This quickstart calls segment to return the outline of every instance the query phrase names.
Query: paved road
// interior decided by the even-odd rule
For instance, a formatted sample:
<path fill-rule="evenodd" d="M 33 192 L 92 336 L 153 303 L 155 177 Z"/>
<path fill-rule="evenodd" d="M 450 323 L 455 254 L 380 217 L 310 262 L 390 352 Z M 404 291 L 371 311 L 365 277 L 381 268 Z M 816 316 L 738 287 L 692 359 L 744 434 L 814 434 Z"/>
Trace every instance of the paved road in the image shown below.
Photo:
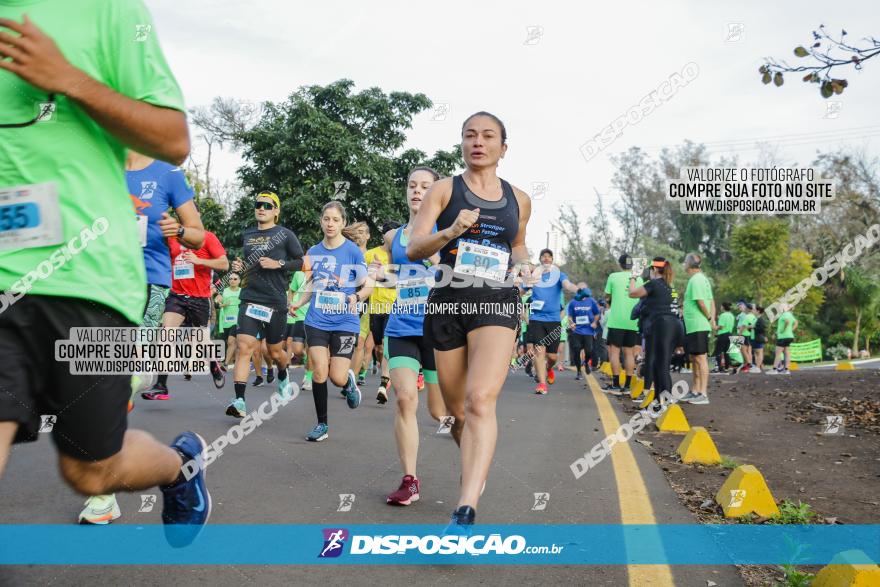
<path fill-rule="evenodd" d="M 383 498 L 399 484 L 400 474 L 392 432 L 394 405 L 378 406 L 369 391 L 361 408 L 351 411 L 331 387 L 330 439 L 317 445 L 303 439 L 315 422 L 311 395 L 307 391 L 235 447 L 229 448 L 208 470 L 214 505 L 212 524 L 266 524 L 445 523 L 457 497 L 459 454 L 449 435 L 436 435 L 437 425 L 420 405 L 422 501 L 406 509 L 386 506 Z M 614 400 L 575 382 L 571 372 L 562 374 L 548 396 L 534 396 L 531 381 L 522 372 L 510 375 L 499 403 L 499 445 L 477 520 L 486 523 L 564 524 L 671 523 L 692 523 L 692 516 L 680 505 L 656 464 L 640 445 L 632 443 L 615 448 L 614 455 L 576 481 L 568 465 L 601 440 L 622 416 Z M 95 552 L 96 566 L 14 567 L 0 568 L 1 585 L 80 585 L 84 584 L 145 585 L 283 585 L 296 584 L 359 585 L 364 583 L 450 585 L 466 581 L 476 585 L 497 585 L 515 579 L 523 584 L 632 585 L 690 585 L 703 587 L 711 580 L 721 587 L 743 584 L 733 567 L 564 566 L 530 567 L 447 566 L 383 567 L 223 566 L 100 566 L 101 552 Z M 48 437 L 35 444 L 15 446 L 2 486 L 0 517 L 4 523 L 73 523 L 83 500 L 60 482 Z M 167 442 L 184 429 L 196 430 L 209 441 L 225 433 L 233 421 L 223 414 L 232 387 L 217 391 L 206 377 L 196 377 L 192 384 L 172 376 L 172 402 L 139 402 L 130 419 L 132 427 L 144 428 Z M 138 513 L 140 494 L 119 494 L 123 516 L 116 524 L 160 524 L 159 506 L 152 513 Z M 275 387 L 249 388 L 249 410 L 259 406 Z M 546 511 L 532 511 L 536 492 L 551 493 Z M 351 512 L 337 512 L 340 494 L 356 494 Z M 376 378 L 371 377 L 366 390 L 375 390 Z M 102 532 L 100 527 L 89 527 L 82 532 Z"/>

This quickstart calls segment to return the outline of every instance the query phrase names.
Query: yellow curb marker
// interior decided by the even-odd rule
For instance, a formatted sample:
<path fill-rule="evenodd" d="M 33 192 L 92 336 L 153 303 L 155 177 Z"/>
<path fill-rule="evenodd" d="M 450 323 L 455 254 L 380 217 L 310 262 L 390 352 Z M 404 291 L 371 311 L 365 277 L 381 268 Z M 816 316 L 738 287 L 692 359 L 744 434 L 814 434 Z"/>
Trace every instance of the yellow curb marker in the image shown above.
<path fill-rule="evenodd" d="M 831 563 L 820 570 L 812 582 L 812 587 L 868 587 L 880 585 L 880 566 L 876 565 L 862 550 L 851 550 L 839 553 L 833 557 Z"/>
<path fill-rule="evenodd" d="M 684 463 L 697 463 L 707 465 L 713 465 L 721 463 L 721 457 L 712 439 L 705 427 L 695 426 L 687 434 L 677 449 L 677 452 Z"/>
<path fill-rule="evenodd" d="M 715 501 L 722 507 L 725 517 L 729 518 L 738 517 L 751 513 L 764 517 L 768 517 L 779 514 L 779 510 L 771 493 L 761 473 L 753 465 L 741 465 L 733 471 L 716 494 Z"/>
<path fill-rule="evenodd" d="M 669 405 L 664 412 L 656 421 L 656 425 L 659 431 L 663 432 L 682 433 L 686 433 L 690 431 L 690 427 L 686 417 L 681 407 L 677 404 Z"/>

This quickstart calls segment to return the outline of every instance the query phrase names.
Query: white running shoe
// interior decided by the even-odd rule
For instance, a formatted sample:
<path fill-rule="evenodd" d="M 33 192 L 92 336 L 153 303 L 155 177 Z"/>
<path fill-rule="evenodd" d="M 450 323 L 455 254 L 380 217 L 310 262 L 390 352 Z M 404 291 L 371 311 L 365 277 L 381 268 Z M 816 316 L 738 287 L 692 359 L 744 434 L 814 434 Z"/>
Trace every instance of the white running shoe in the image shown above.
<path fill-rule="evenodd" d="M 83 524 L 106 525 L 121 516 L 121 512 L 119 508 L 114 494 L 104 495 L 92 496 L 87 499 L 85 503 L 85 507 L 79 515 L 78 523 Z"/>

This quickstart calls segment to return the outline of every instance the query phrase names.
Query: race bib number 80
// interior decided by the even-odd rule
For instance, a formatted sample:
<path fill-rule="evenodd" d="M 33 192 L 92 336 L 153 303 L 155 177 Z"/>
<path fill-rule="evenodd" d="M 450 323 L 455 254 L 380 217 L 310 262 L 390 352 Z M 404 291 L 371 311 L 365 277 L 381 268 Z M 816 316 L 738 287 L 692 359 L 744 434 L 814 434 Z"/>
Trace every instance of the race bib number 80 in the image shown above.
<path fill-rule="evenodd" d="M 505 280 L 509 259 L 509 252 L 492 247 L 466 242 L 461 242 L 458 247 L 454 272 L 463 275 L 471 275 L 501 282 Z"/>

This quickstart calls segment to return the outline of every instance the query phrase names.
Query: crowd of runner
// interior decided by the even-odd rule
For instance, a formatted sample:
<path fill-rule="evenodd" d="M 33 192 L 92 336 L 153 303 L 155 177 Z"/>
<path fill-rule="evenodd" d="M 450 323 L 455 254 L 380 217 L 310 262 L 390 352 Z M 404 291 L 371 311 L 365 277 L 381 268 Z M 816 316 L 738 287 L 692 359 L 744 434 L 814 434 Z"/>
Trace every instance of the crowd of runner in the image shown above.
<path fill-rule="evenodd" d="M 122 515 L 113 493 L 159 486 L 164 496 L 163 518 L 172 544 L 188 544 L 210 517 L 211 502 L 204 470 L 184 476 L 181 465 L 197 458 L 207 447 L 199 435 L 185 431 L 168 447 L 144 431 L 127 429 L 127 413 L 141 401 L 173 401 L 176 376 L 160 373 L 71 375 L 66 364 L 54 361 L 54 341 L 67 338 L 72 327 L 208 328 L 227 345 L 225 360 L 209 364 L 214 385 L 231 393 L 224 417 L 245 418 L 247 387 L 273 384 L 282 400 L 295 396 L 290 366 L 303 366 L 302 388 L 313 395 L 316 424 L 304 437 L 314 443 L 329 439 L 328 381 L 338 388 L 352 410 L 361 405 L 367 371 L 379 374 L 376 402 L 396 410 L 393 433 L 400 459 L 402 482 L 385 499 L 391 505 L 407 506 L 420 499 L 418 407 L 421 390 L 433 419 L 450 418 L 452 438 L 461 449 L 460 493 L 447 532 L 466 533 L 473 524 L 497 441 L 496 403 L 507 376 L 522 369 L 535 380 L 534 393 L 545 396 L 568 362 L 579 382 L 608 360 L 613 377 L 604 392 L 625 395 L 637 376 L 645 380 L 643 402 L 660 402 L 660 393 L 671 390 L 671 372 L 691 370 L 694 384 L 682 401 L 706 405 L 709 374 L 765 370 L 763 351 L 770 329 L 760 307 L 740 299 L 736 317 L 726 301 L 718 312 L 698 254 L 688 254 L 683 265 L 689 280 L 682 298 L 673 287 L 674 262 L 657 256 L 649 262 L 622 254 L 601 295 L 559 269 L 549 248 L 532 260 L 524 244 L 532 206 L 528 195 L 495 174 L 507 147 L 507 129 L 495 115 L 480 111 L 463 121 L 460 139 L 465 172 L 448 178 L 425 166 L 414 167 L 405 179 L 406 218 L 384 219 L 372 249 L 368 222 L 350 219 L 344 204 L 330 198 L 311 222 L 319 223 L 323 238 L 305 249 L 294 232 L 279 224 L 285 196 L 268 191 L 253 194 L 253 225 L 243 232 L 241 243 L 223 243 L 203 226 L 192 188 L 180 167 L 190 151 L 183 97 L 153 34 L 135 43 L 121 34 L 151 21 L 142 5 L 89 4 L 87 8 L 29 5 L 30 21 L 19 5 L 0 2 L 0 54 L 0 90 L 6 118 L 0 128 L 0 289 L 15 301 L 0 314 L 0 349 L 9 365 L 0 374 L 0 474 L 13 442 L 36 440 L 41 413 L 59 414 L 52 435 L 64 480 L 88 499 L 78 521 L 103 525 Z M 778 319 L 773 373 L 787 373 L 797 320 L 788 311 Z M 71 251 L 83 226 L 106 218 L 106 232 Z M 53 107 L 54 125 L 33 117 L 33 103 L 39 91 Z M 71 23 L 87 20 L 107 51 L 91 56 L 92 40 Z M 28 278 L 48 258 L 56 270 Z M 709 369 L 709 342 L 714 337 L 714 368 Z M 225 248 L 233 246 L 243 254 L 230 261 Z"/>

